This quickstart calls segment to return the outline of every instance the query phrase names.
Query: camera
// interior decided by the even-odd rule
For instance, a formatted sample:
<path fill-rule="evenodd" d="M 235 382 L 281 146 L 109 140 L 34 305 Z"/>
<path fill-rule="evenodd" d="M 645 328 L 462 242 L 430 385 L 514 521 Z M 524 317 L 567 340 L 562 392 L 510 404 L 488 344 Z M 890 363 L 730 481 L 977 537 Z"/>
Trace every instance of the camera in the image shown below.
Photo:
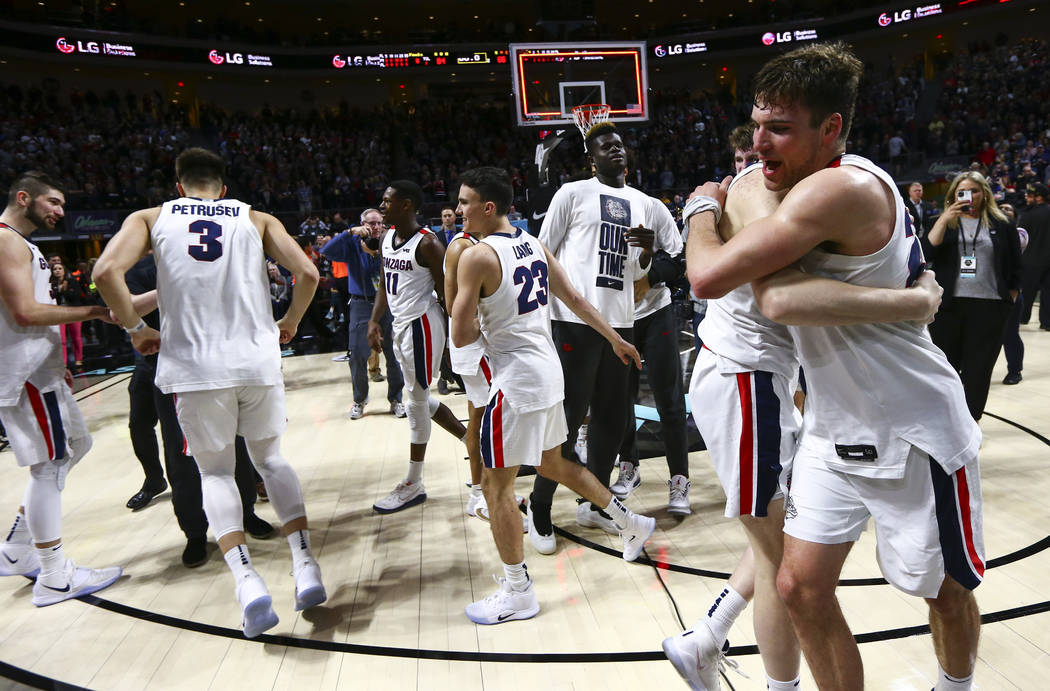
<path fill-rule="evenodd" d="M 957 200 L 967 202 L 966 212 L 969 213 L 972 208 L 972 190 L 957 190 Z"/>
<path fill-rule="evenodd" d="M 380 247 L 380 238 L 376 237 L 369 237 L 364 240 L 365 247 L 372 251 L 378 251 Z"/>

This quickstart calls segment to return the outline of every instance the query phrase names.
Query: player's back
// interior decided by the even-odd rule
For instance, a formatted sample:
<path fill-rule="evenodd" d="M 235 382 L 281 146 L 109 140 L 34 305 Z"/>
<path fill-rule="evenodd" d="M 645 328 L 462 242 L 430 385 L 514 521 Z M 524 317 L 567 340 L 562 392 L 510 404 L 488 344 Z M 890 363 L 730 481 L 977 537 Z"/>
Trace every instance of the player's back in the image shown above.
<path fill-rule="evenodd" d="M 720 357 L 720 370 L 726 373 L 747 370 L 758 370 L 778 373 L 792 379 L 797 375 L 798 364 L 792 339 L 786 326 L 773 322 L 760 313 L 750 284 L 743 284 L 720 298 L 708 301 L 707 314 L 698 326 L 698 333 L 705 346 Z M 734 178 L 729 188 L 725 211 L 719 225 L 719 232 L 726 241 L 750 223 L 771 215 L 776 209 L 783 195 L 766 190 L 761 175 L 756 173 L 762 167 L 755 163 Z"/>
<path fill-rule="evenodd" d="M 272 316 L 265 256 L 261 236 L 250 217 L 250 205 L 232 199 L 208 200 L 184 198 L 164 203 L 150 234 L 157 265 L 158 302 L 161 313 L 161 339 L 156 384 L 165 393 L 256 385 L 272 385 L 281 382 L 279 334 Z"/>
<path fill-rule="evenodd" d="M 911 445 L 922 449 L 952 472 L 976 454 L 982 435 L 968 411 L 959 377 L 940 350 L 932 342 L 924 325 L 910 322 L 825 327 L 791 327 L 809 386 L 801 445 L 815 449 L 828 465 L 840 471 L 873 477 L 900 477 Z M 895 206 L 895 226 L 890 240 L 876 252 L 862 256 L 839 255 L 814 248 L 800 262 L 803 271 L 858 285 L 889 288 L 906 288 L 916 279 L 923 267 L 923 256 L 909 215 L 891 177 L 867 159 L 847 154 L 840 163 L 867 170 L 891 191 Z"/>
<path fill-rule="evenodd" d="M 14 405 L 30 375 L 45 365 L 60 375 L 66 365 L 61 361 L 59 326 L 20 326 L 4 305 L 0 302 L 0 362 L 4 363 L 0 371 L 0 406 Z M 51 271 L 40 250 L 31 242 L 10 228 L 0 227 L 0 232 L 8 233 L 12 236 L 19 235 L 18 240 L 24 243 L 29 253 L 25 260 L 31 265 L 34 298 L 38 303 L 55 304 L 50 283 Z"/>
<path fill-rule="evenodd" d="M 515 410 L 526 412 L 549 407 L 564 398 L 564 382 L 560 364 L 551 335 L 548 281 L 548 265 L 542 244 L 534 237 L 518 228 L 514 233 L 493 233 L 481 241 L 492 248 L 499 258 L 502 275 L 499 287 L 490 295 L 479 300 L 479 322 L 486 344 L 486 354 L 491 361 L 494 375 L 490 390 L 501 390 Z"/>

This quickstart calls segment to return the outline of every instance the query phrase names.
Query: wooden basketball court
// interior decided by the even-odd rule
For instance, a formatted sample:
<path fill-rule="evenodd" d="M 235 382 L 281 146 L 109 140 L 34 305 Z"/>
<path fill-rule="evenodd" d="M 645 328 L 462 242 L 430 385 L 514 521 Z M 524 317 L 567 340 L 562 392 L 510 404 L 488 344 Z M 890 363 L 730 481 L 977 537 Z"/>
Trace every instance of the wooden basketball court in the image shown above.
<path fill-rule="evenodd" d="M 128 435 L 127 373 L 98 382 L 76 394 L 96 441 L 93 450 L 71 476 L 63 496 L 66 553 L 85 566 L 123 565 L 125 577 L 97 595 L 37 610 L 31 603 L 31 582 L 14 576 L 0 581 L 0 686 L 69 684 L 97 689 L 526 689 L 683 688 L 682 682 L 660 651 L 660 641 L 704 614 L 746 542 L 740 527 L 722 516 L 724 498 L 704 451 L 691 454 L 693 515 L 681 521 L 666 514 L 668 472 L 663 457 L 642 461 L 642 485 L 627 502 L 631 509 L 656 516 L 659 524 L 647 552 L 652 561 L 622 562 L 617 538 L 575 525 L 575 496 L 562 488 L 555 497 L 554 520 L 559 529 L 557 554 L 542 557 L 525 541 L 525 555 L 543 609 L 535 619 L 484 628 L 467 621 L 462 608 L 496 588 L 490 575 L 502 572 L 486 522 L 463 515 L 469 477 L 463 446 L 435 426 L 424 476 L 428 502 L 400 513 L 379 517 L 370 507 L 402 478 L 408 451 L 407 422 L 386 413 L 385 384 L 374 384 L 365 418 L 353 422 L 345 416 L 351 401 L 348 368 L 325 354 L 284 359 L 290 425 L 282 447 L 302 480 L 312 529 L 312 541 L 326 580 L 329 602 L 301 615 L 294 612 L 289 552 L 283 538 L 248 542 L 256 566 L 269 585 L 281 623 L 266 636 L 243 640 L 232 578 L 215 545 L 205 566 L 189 571 L 179 562 L 184 539 L 176 524 L 167 493 L 134 515 L 123 506 L 143 481 Z M 985 618 L 975 685 L 982 689 L 1045 689 L 1050 683 L 1050 519 L 1050 333 L 1022 327 L 1028 351 L 1023 384 L 1005 388 L 1002 361 L 996 371 L 985 417 L 982 461 L 988 572 L 976 595 Z M 926 605 L 880 582 L 870 530 L 847 560 L 839 595 L 853 631 L 860 635 L 868 689 L 930 689 L 937 669 L 926 624 Z M 764 689 L 763 669 L 755 649 L 749 608 L 731 631 L 732 656 L 748 678 L 728 672 L 736 689 Z M 6 450 L 0 457 L 0 520 L 6 522 L 20 501 L 27 476 Z M 440 397 L 462 418 L 467 413 L 464 396 Z M 257 513 L 276 522 L 271 506 L 259 504 Z M 528 495 L 532 478 L 521 478 L 517 493 Z M 815 687 L 803 665 L 803 686 Z"/>

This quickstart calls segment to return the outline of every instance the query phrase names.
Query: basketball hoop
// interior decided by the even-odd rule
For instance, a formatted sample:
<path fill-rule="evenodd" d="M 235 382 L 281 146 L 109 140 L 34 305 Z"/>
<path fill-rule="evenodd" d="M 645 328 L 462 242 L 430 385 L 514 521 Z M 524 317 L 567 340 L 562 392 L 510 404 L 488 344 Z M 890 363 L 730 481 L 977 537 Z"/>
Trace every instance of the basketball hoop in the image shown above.
<path fill-rule="evenodd" d="M 571 108 L 573 119 L 585 140 L 589 131 L 595 126 L 608 121 L 610 115 L 611 107 L 606 104 L 585 104 Z"/>

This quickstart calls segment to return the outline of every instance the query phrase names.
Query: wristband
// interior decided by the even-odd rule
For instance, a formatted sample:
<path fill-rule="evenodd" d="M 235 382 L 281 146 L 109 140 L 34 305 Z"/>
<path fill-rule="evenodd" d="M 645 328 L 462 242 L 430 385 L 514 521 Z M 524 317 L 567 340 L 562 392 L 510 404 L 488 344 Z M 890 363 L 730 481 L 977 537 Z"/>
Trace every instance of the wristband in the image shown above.
<path fill-rule="evenodd" d="M 682 211 L 683 223 L 688 224 L 689 218 L 693 215 L 707 211 L 714 212 L 716 226 L 720 221 L 722 213 L 722 208 L 718 201 L 712 197 L 700 195 L 689 199 Z"/>
<path fill-rule="evenodd" d="M 130 334 L 134 334 L 139 332 L 147 328 L 147 323 L 141 318 L 137 325 L 129 328 L 125 327 L 124 329 L 126 333 Z"/>

